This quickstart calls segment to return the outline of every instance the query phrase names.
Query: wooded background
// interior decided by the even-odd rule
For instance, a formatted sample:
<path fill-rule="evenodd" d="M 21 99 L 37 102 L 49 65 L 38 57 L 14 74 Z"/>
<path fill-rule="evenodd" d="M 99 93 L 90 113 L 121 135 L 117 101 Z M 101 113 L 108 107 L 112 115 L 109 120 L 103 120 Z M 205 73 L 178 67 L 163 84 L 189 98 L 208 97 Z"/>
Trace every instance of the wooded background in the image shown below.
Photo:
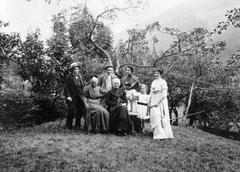
<path fill-rule="evenodd" d="M 65 104 L 63 94 L 63 81 L 68 72 L 69 67 L 72 62 L 81 62 L 80 68 L 86 82 L 88 82 L 90 76 L 94 74 L 99 75 L 103 72 L 103 67 L 107 64 L 113 64 L 116 71 L 124 74 L 124 66 L 129 65 L 134 66 L 134 73 L 139 77 L 141 82 L 149 86 L 152 81 L 152 68 L 164 68 L 164 76 L 169 86 L 168 95 L 170 112 L 178 117 L 178 107 L 185 107 L 185 115 L 203 111 L 205 112 L 190 117 L 191 124 L 197 118 L 200 126 L 204 125 L 215 128 L 240 132 L 240 117 L 239 113 L 240 103 L 239 72 L 240 62 L 239 45 L 234 53 L 222 60 L 221 56 L 227 46 L 225 40 L 215 40 L 216 35 L 220 35 L 228 29 L 233 27 L 240 29 L 240 8 L 236 7 L 226 12 L 226 19 L 219 22 L 215 29 L 210 31 L 205 28 L 193 28 L 189 31 L 182 31 L 177 28 L 172 28 L 161 25 L 161 21 L 155 21 L 141 28 L 135 27 L 127 30 L 128 39 L 124 40 L 113 41 L 113 35 L 111 27 L 105 24 L 106 21 L 112 21 L 118 16 L 119 12 L 124 12 L 128 15 L 132 15 L 136 10 L 147 5 L 148 0 L 127 0 L 123 6 L 110 6 L 106 5 L 104 10 L 97 15 L 93 15 L 85 3 L 80 3 L 72 8 L 61 12 L 53 16 L 52 23 L 53 35 L 47 39 L 47 45 L 40 38 L 40 30 L 29 32 L 24 42 L 19 33 L 8 34 L 0 31 L 0 66 L 1 98 L 0 106 L 1 116 L 1 125 L 6 129 L 38 124 L 56 119 L 65 115 Z M 168 37 L 172 40 L 167 49 L 161 49 L 163 35 Z M 20 88 L 26 80 L 32 85 L 29 95 Z M 0 27 L 8 27 L 9 23 L 0 20 Z M 46 1 L 51 5 L 51 0 Z M 174 120 L 177 125 L 179 122 Z"/>

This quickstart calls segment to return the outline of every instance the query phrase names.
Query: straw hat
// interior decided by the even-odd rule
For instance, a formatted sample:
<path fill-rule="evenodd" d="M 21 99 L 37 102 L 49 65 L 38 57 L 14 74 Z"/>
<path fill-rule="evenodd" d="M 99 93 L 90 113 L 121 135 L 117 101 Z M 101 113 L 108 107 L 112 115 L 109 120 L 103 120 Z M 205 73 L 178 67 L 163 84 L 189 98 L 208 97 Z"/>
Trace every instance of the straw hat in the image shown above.
<path fill-rule="evenodd" d="M 70 66 L 70 70 L 76 67 L 80 67 L 80 65 L 76 62 L 72 63 Z"/>

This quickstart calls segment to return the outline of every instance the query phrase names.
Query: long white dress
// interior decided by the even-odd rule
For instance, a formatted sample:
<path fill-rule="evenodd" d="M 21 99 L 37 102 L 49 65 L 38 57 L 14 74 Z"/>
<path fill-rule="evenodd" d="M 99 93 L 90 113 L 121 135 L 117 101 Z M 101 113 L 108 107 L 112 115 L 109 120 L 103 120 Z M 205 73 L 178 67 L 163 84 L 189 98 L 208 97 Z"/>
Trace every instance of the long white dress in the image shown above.
<path fill-rule="evenodd" d="M 161 78 L 158 79 L 153 81 L 151 85 L 150 100 L 150 106 L 158 104 L 157 105 L 159 106 L 150 108 L 150 120 L 151 126 L 153 130 L 153 138 L 156 139 L 162 139 L 173 138 L 172 128 L 171 127 L 170 123 L 169 112 L 167 96 L 167 89 L 168 89 L 166 81 Z"/>

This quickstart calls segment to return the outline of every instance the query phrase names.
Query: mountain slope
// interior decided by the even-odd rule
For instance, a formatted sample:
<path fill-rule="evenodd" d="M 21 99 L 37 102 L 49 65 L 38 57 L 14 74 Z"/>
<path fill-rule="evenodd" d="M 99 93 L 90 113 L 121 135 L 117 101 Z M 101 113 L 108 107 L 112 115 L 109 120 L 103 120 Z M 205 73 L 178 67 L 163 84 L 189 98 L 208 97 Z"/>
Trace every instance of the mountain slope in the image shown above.
<path fill-rule="evenodd" d="M 159 21 L 162 27 L 167 27 L 176 28 L 182 31 L 186 31 L 193 30 L 193 28 L 202 27 L 207 29 L 211 32 L 215 28 L 220 21 L 224 21 L 227 10 L 231 10 L 235 7 L 240 7 L 240 1 L 238 0 L 224 1 L 226 0 L 189 0 L 187 1 L 176 5 L 162 14 L 155 18 L 142 22 L 138 24 L 140 28 L 144 27 L 145 25 L 150 24 L 154 22 Z M 236 45 L 240 44 L 240 33 L 239 29 L 234 28 L 230 28 L 221 35 L 219 36 L 217 35 L 213 38 L 216 40 L 225 40 L 227 43 L 227 48 L 225 52 L 221 55 L 224 60 L 232 53 L 236 52 Z M 166 36 L 160 35 L 160 47 L 157 48 L 161 49 L 166 50 L 171 42 L 171 38 Z M 132 25 L 127 28 L 121 32 L 115 35 L 115 40 L 123 39 L 124 41 L 127 37 L 127 31 L 128 29 L 136 27 L 135 25 Z"/>

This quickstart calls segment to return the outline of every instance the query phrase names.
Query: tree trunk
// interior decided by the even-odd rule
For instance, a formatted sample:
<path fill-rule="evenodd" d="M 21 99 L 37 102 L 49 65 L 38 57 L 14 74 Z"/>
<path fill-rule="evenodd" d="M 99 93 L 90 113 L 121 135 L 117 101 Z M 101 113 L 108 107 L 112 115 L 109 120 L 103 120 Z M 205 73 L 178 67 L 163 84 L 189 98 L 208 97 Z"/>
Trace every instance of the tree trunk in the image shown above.
<path fill-rule="evenodd" d="M 189 111 L 191 104 L 192 97 L 194 86 L 194 80 L 191 87 L 189 98 L 188 101 L 188 103 L 185 114 L 184 115 L 185 117 L 183 119 L 184 124 L 186 125 L 186 122 Z"/>
<path fill-rule="evenodd" d="M 178 112 L 176 107 L 173 108 L 173 109 L 176 119 L 176 125 L 178 125 Z"/>

